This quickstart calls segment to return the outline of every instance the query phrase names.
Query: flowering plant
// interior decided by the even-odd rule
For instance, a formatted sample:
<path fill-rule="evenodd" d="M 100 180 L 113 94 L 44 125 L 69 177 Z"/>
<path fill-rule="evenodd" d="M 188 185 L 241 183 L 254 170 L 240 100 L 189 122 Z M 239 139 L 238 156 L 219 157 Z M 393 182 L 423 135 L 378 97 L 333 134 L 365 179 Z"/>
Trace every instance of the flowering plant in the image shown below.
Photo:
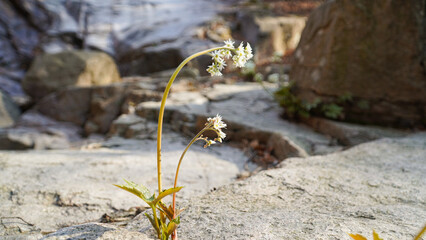
<path fill-rule="evenodd" d="M 191 60 L 199 56 L 206 54 L 212 57 L 213 63 L 206 70 L 213 76 L 222 76 L 221 72 L 226 65 L 226 60 L 231 59 L 237 67 L 244 67 L 247 61 L 253 57 L 252 49 L 249 43 L 244 47 L 242 42 L 236 49 L 232 40 L 227 40 L 224 46 L 214 48 L 199 52 L 192 55 L 187 58 L 180 64 L 172 75 L 165 89 L 161 103 L 159 113 L 157 139 L 157 168 L 158 196 L 150 192 L 145 186 L 136 184 L 130 181 L 126 181 L 126 185 L 115 185 L 118 187 L 136 195 L 146 202 L 152 210 L 153 215 L 145 214 L 148 218 L 156 231 L 157 235 L 160 240 L 168 240 L 170 235 L 173 239 L 177 239 L 177 227 L 180 222 L 179 214 L 183 211 L 176 209 L 176 193 L 180 191 L 183 187 L 177 187 L 178 176 L 181 163 L 187 151 L 192 144 L 199 140 L 206 142 L 204 148 L 208 147 L 217 142 L 222 142 L 226 135 L 223 130 L 227 126 L 222 120 L 221 116 L 217 115 L 212 118 L 208 118 L 204 128 L 192 139 L 183 152 L 180 158 L 177 166 L 173 188 L 162 190 L 161 169 L 161 145 L 162 129 L 165 105 L 166 100 L 173 83 L 181 69 Z M 166 206 L 161 200 L 168 195 L 173 195 L 173 200 L 172 205 Z M 202 134 L 207 131 L 212 131 L 216 133 L 217 137 L 213 139 L 209 139 Z M 158 218 L 157 209 L 160 213 Z"/>

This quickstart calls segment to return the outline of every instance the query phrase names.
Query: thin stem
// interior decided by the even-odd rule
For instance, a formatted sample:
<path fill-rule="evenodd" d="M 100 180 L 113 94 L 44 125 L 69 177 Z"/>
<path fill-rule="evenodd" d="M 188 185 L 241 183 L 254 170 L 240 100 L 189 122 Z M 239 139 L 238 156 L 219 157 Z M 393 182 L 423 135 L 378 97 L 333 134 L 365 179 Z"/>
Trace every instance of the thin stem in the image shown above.
<path fill-rule="evenodd" d="M 415 238 L 414 240 L 420 240 L 421 236 L 425 233 L 426 229 L 426 224 L 423 228 L 418 234 Z"/>
<path fill-rule="evenodd" d="M 206 129 L 206 127 L 202 130 L 192 139 L 183 152 L 179 160 L 176 171 L 174 183 L 174 189 L 177 185 L 178 175 L 181 163 L 187 151 L 193 143 L 200 139 L 201 138 L 199 138 Z M 177 218 L 176 217 L 176 193 L 173 193 L 173 219 Z M 177 230 L 175 230 L 172 234 L 172 238 L 173 240 L 177 240 Z"/>
<path fill-rule="evenodd" d="M 160 107 L 158 120 L 157 141 L 157 174 L 158 188 L 159 194 L 162 190 L 161 167 L 161 153 L 162 129 L 164 114 L 166 100 L 170 91 L 172 85 L 178 74 L 185 65 L 191 60 L 197 57 L 217 50 L 226 49 L 230 50 L 235 53 L 235 50 L 227 47 L 219 47 L 213 48 L 196 53 L 192 55 L 187 58 L 177 67 L 175 71 L 172 75 L 164 91 Z M 176 229 L 173 235 L 172 234 L 172 239 L 177 239 Z M 174 206 L 175 210 L 175 193 L 173 196 Z M 178 164 L 180 165 L 181 160 Z M 176 177 L 177 180 L 177 174 Z M 176 186 L 176 180 L 175 183 Z M 187 148 L 185 151 L 186 152 Z"/>
<path fill-rule="evenodd" d="M 178 74 L 185 65 L 191 60 L 199 56 L 210 53 L 210 52 L 223 49 L 227 49 L 232 51 L 234 52 L 235 50 L 230 48 L 224 47 L 215 47 L 217 48 L 212 48 L 207 50 L 196 53 L 192 55 L 187 58 L 180 64 L 172 75 L 167 85 L 163 95 L 160 107 L 159 114 L 158 122 L 157 141 L 157 171 L 158 191 L 160 192 L 162 191 L 161 168 L 161 143 L 163 119 L 164 115 L 165 103 L 172 85 L 174 81 Z"/>
<path fill-rule="evenodd" d="M 150 207 L 152 208 L 154 220 L 157 230 L 158 228 L 157 235 L 158 233 L 158 238 L 161 239 L 161 229 L 159 225 L 158 224 L 158 220 L 156 211 L 156 207 L 154 206 Z"/>
<path fill-rule="evenodd" d="M 175 176 L 174 184 L 174 188 L 178 187 L 177 186 L 177 184 L 178 176 L 179 172 L 182 161 L 187 151 L 193 143 L 197 141 L 202 134 L 206 129 L 205 127 L 203 130 L 202 130 L 192 139 L 183 152 L 179 160 L 176 171 Z M 175 214 L 176 206 L 176 200 L 175 202 L 176 197 L 176 193 L 174 193 L 173 196 L 173 207 L 174 215 L 176 215 Z M 175 219 L 176 216 L 174 216 Z"/>

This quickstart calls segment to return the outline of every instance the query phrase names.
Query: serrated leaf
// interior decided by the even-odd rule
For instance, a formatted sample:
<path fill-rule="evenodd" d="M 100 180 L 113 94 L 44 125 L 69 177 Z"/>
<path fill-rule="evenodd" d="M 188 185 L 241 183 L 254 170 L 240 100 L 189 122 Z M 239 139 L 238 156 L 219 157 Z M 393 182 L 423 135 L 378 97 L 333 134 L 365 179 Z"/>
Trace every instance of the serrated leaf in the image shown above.
<path fill-rule="evenodd" d="M 149 206 L 156 205 L 152 203 L 154 202 L 155 198 L 154 194 L 151 194 L 151 192 L 145 186 L 136 184 L 136 183 L 130 181 L 124 180 L 127 184 L 128 185 L 114 185 L 116 186 L 131 193 L 132 193 L 137 196 L 143 200 L 149 205 L 151 205 Z"/>
<path fill-rule="evenodd" d="M 367 238 L 366 238 L 361 235 L 357 234 L 358 235 L 350 234 L 348 235 L 350 236 L 355 240 L 367 240 Z"/>
<path fill-rule="evenodd" d="M 168 207 L 165 205 L 160 201 L 158 203 L 159 207 L 160 206 L 159 210 L 165 214 L 169 220 L 173 219 L 173 209 L 171 205 Z"/>
<path fill-rule="evenodd" d="M 170 221 L 168 224 L 166 232 L 168 233 L 165 235 L 170 235 L 174 232 L 178 225 L 173 221 Z"/>
<path fill-rule="evenodd" d="M 159 208 L 160 206 L 159 210 L 165 214 L 170 221 L 173 219 L 174 215 L 174 213 L 172 205 L 169 205 L 168 207 L 160 201 L 159 203 L 158 201 Z M 185 210 L 183 209 L 176 209 L 176 211 L 175 215 L 178 216 Z"/>
<path fill-rule="evenodd" d="M 162 198 L 163 198 L 167 196 L 180 191 L 183 187 L 175 187 L 177 188 L 173 188 L 167 189 L 165 190 L 160 193 L 159 194 L 157 198 L 154 198 L 156 199 L 152 201 L 155 206 Z"/>
<path fill-rule="evenodd" d="M 376 240 L 384 240 L 380 238 L 379 237 L 379 236 L 373 229 L 373 239 Z"/>

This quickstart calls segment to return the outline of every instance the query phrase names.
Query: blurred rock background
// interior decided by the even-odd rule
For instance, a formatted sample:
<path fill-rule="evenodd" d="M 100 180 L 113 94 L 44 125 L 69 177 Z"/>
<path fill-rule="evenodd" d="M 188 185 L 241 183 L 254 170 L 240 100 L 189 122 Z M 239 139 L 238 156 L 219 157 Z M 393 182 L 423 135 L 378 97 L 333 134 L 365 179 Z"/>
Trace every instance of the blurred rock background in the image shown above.
<path fill-rule="evenodd" d="M 308 13 L 323 1 L 190 1 L 132 1 L 62 0 L 32 1 L 8 0 L 0 2 L 0 10 L 0 88 L 2 92 L 2 113 L 0 122 L 3 127 L 19 128 L 20 114 L 30 120 L 35 112 L 55 120 L 75 124 L 82 136 L 88 136 L 93 133 L 108 133 L 111 122 L 121 114 L 127 111 L 123 104 L 130 105 L 125 99 L 133 98 L 131 105 L 137 102 L 161 98 L 161 86 L 174 68 L 185 58 L 196 51 L 219 45 L 225 40 L 232 38 L 248 41 L 254 46 L 256 54 L 255 64 L 245 73 L 251 81 L 256 72 L 265 72 L 269 75 L 282 77 L 287 74 L 290 67 L 283 59 L 293 52 L 299 41 Z M 193 61 L 181 76 L 191 79 L 199 78 L 207 75 L 205 69 L 210 61 L 209 57 L 204 56 Z M 14 129 L 3 129 L 2 133 L 6 136 Z M 135 80 L 134 76 L 144 76 L 145 79 Z M 1 148 L 6 149 L 11 146 L 10 142 Z"/>
<path fill-rule="evenodd" d="M 412 134 L 426 128 L 426 0 L 391 1 L 345 0 L 57 0 L 2 0 L 0 4 L 0 151 L 0 169 L 0 201 L 0 235 L 10 239 L 55 239 L 60 236 L 93 234 L 98 237 L 106 232 L 116 239 L 130 233 L 129 239 L 146 236 L 146 224 L 140 217 L 145 208 L 111 186 L 124 177 L 155 187 L 155 145 L 158 110 L 163 91 L 170 76 L 181 61 L 197 51 L 220 45 L 227 39 L 249 42 L 253 46 L 255 57 L 244 69 L 235 69 L 230 62 L 222 78 L 209 77 L 205 70 L 212 60 L 207 56 L 197 58 L 182 70 L 172 89 L 165 112 L 164 143 L 165 157 L 172 158 L 186 143 L 187 138 L 204 126 L 205 118 L 221 113 L 228 125 L 226 145 L 202 153 L 195 149 L 188 153 L 187 171 L 182 173 L 183 185 L 190 185 L 181 192 L 184 204 L 194 206 L 191 222 L 184 228 L 187 238 L 207 239 L 211 237 L 231 239 L 249 235 L 257 239 L 310 237 L 339 238 L 351 230 L 370 231 L 369 227 L 388 230 L 387 239 L 405 239 L 417 230 L 425 217 L 424 184 L 425 134 Z M 204 226 L 206 231 L 195 231 L 200 217 L 195 214 L 201 208 L 217 220 Z M 249 226 L 276 227 L 277 222 L 290 227 L 266 233 Z M 228 218 L 220 209 L 239 212 L 242 218 Z M 271 212 L 258 214 L 266 205 L 252 207 L 263 201 L 270 203 Z M 116 224 L 112 225 L 91 224 L 56 230 L 90 221 Z M 174 162 L 164 163 L 165 173 L 174 172 Z M 217 187 L 228 184 L 218 192 L 225 199 L 217 206 Z M 197 205 L 194 199 L 202 195 L 206 205 Z M 250 230 L 242 234 L 234 232 L 241 225 Z M 245 209 L 227 205 L 238 201 Z M 350 229 L 341 226 L 341 218 Z M 166 177 L 165 182 L 171 184 L 172 178 Z M 235 192 L 241 192 L 241 198 L 235 197 Z M 382 138 L 395 138 L 367 143 Z M 391 217 L 386 209 L 393 209 Z"/>

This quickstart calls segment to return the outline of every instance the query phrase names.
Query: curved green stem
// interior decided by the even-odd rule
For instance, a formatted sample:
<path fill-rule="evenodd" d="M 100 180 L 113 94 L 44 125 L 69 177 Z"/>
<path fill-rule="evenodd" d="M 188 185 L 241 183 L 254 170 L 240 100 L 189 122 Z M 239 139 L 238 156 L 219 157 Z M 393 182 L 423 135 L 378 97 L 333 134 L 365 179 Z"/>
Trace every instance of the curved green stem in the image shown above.
<path fill-rule="evenodd" d="M 181 164 L 184 157 L 187 151 L 193 143 L 195 143 L 206 129 L 205 127 L 203 130 L 202 130 L 192 139 L 183 152 L 179 160 L 176 171 L 175 176 L 174 185 L 174 189 L 177 185 L 178 176 Z M 173 209 L 175 215 L 176 208 L 176 193 L 174 193 L 173 196 Z M 175 218 L 177 216 L 174 216 L 174 217 Z"/>
<path fill-rule="evenodd" d="M 191 60 L 197 57 L 217 50 L 226 49 L 233 51 L 235 54 L 235 50 L 227 47 L 219 47 L 213 48 L 196 53 L 190 56 L 183 61 L 176 69 L 172 75 L 164 91 L 160 107 L 158 120 L 157 141 L 157 174 L 158 188 L 159 194 L 162 190 L 161 167 L 161 155 L 162 129 L 164 113 L 165 106 L 166 100 L 170 91 L 172 85 L 178 74 L 185 65 Z M 173 196 L 173 208 L 175 211 L 175 193 Z M 172 239 L 177 239 L 176 230 L 172 236 Z M 193 142 L 186 148 L 184 154 L 189 147 Z M 179 162 L 178 169 L 179 171 L 181 160 Z M 175 182 L 175 186 L 177 179 L 177 175 L 176 173 Z M 182 155 L 181 159 L 183 158 Z"/>
<path fill-rule="evenodd" d="M 158 235 L 159 240 L 161 236 L 161 229 L 159 225 L 158 224 L 158 220 L 157 215 L 156 208 L 155 206 L 151 206 L 153 213 L 154 221 L 157 229 L 158 229 L 157 233 Z"/>
<path fill-rule="evenodd" d="M 426 224 L 423 228 L 418 234 L 415 238 L 414 240 L 420 240 L 421 236 L 426 232 Z"/>
<path fill-rule="evenodd" d="M 185 65 L 191 60 L 197 57 L 217 50 L 226 49 L 233 51 L 235 51 L 236 50 L 230 48 L 224 47 L 215 47 L 217 48 L 212 48 L 207 50 L 196 53 L 192 55 L 187 58 L 180 64 L 172 75 L 167 85 L 163 95 L 160 107 L 158 120 L 157 143 L 157 171 L 158 191 L 160 192 L 162 191 L 161 168 L 161 143 L 163 119 L 164 115 L 165 103 L 172 85 L 174 81 L 178 74 Z"/>
<path fill-rule="evenodd" d="M 179 160 L 176 171 L 174 183 L 174 187 L 178 186 L 177 185 L 178 174 L 179 172 L 180 166 L 185 155 L 187 151 L 193 143 L 200 139 L 201 138 L 199 138 L 206 129 L 207 128 L 204 128 L 192 139 L 183 152 Z M 177 218 L 176 217 L 176 193 L 173 193 L 173 200 L 172 204 L 173 208 L 173 219 Z M 172 239 L 177 240 L 177 231 L 176 229 L 172 235 Z"/>

